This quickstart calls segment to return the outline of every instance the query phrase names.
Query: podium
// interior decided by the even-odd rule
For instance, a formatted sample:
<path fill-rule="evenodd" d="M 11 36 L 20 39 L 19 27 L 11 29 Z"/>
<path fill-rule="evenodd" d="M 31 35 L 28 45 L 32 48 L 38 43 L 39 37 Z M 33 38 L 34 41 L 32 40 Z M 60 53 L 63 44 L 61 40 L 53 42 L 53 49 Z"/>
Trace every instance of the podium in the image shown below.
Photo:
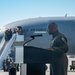
<path fill-rule="evenodd" d="M 48 63 L 52 63 L 53 56 L 53 52 L 45 49 L 35 47 L 29 46 L 24 46 L 24 59 L 23 59 L 25 64 L 27 64 L 27 75 L 45 75 L 46 65 L 44 64 Z"/>
<path fill-rule="evenodd" d="M 23 58 L 25 64 L 26 63 L 51 63 L 53 58 L 53 52 L 46 49 L 39 48 L 30 46 L 24 46 L 24 60 Z"/>

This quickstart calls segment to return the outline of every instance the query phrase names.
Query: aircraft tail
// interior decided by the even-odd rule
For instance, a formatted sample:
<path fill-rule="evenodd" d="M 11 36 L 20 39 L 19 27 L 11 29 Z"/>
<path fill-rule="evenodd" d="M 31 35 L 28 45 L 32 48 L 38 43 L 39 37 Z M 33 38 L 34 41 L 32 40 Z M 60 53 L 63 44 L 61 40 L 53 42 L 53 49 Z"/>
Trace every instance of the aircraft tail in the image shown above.
<path fill-rule="evenodd" d="M 9 41 L 5 41 L 4 36 L 1 43 L 0 44 L 1 45 L 0 48 L 0 69 L 2 69 L 2 64 L 4 60 L 5 58 L 6 60 L 6 58 L 10 52 L 10 49 L 12 45 L 15 40 L 16 36 L 16 33 L 15 35 L 14 33 Z"/>

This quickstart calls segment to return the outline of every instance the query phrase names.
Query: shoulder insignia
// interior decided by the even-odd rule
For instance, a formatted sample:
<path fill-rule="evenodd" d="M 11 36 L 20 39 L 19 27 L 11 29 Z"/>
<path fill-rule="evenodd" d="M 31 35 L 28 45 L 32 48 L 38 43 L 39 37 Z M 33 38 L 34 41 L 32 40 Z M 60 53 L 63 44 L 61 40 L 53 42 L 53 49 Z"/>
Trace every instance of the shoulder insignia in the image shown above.
<path fill-rule="evenodd" d="M 65 38 L 63 38 L 62 36 L 62 40 L 65 44 L 66 42 Z"/>

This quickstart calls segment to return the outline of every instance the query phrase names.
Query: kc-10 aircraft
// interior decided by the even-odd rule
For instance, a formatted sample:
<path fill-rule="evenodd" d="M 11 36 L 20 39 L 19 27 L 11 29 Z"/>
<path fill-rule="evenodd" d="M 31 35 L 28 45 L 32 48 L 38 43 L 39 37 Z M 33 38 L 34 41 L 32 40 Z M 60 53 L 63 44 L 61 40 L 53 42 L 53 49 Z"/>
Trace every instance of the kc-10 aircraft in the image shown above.
<path fill-rule="evenodd" d="M 50 42 L 52 37 L 48 34 L 47 29 L 48 25 L 53 22 L 54 22 L 58 25 L 59 31 L 65 35 L 67 37 L 68 41 L 69 50 L 67 54 L 70 55 L 75 55 L 75 17 L 38 17 L 40 18 L 35 18 L 31 19 L 30 17 L 30 19 L 22 20 L 10 23 L 4 26 L 5 29 L 10 28 L 8 29 L 12 29 L 19 28 L 19 33 L 18 31 L 19 35 L 24 35 L 24 41 L 27 41 L 33 37 L 35 38 L 35 39 L 27 43 L 28 46 L 33 46 L 47 49 L 48 48 L 50 47 Z"/>
<path fill-rule="evenodd" d="M 69 50 L 67 54 L 68 55 L 75 55 L 75 49 L 74 51 L 75 47 L 75 40 L 74 42 L 75 38 L 75 17 L 40 17 L 38 18 L 34 18 L 30 19 L 32 18 L 29 19 L 16 21 L 8 24 L 6 25 L 1 29 L 0 30 L 0 69 L 4 69 L 2 67 L 3 62 L 6 58 L 9 53 L 10 49 L 15 39 L 16 35 L 17 34 L 14 34 L 8 43 L 4 41 L 2 41 L 4 38 L 3 39 L 4 35 L 4 34 L 7 29 L 16 30 L 17 30 L 17 31 L 19 35 L 23 35 L 24 37 L 24 41 L 19 42 L 21 43 L 25 42 L 25 45 L 30 46 L 38 47 L 41 48 L 46 49 L 50 48 L 50 44 L 52 37 L 48 34 L 47 29 L 49 24 L 53 22 L 55 22 L 58 26 L 60 32 L 64 34 L 67 38 L 68 42 Z M 18 35 L 19 39 L 19 40 L 23 38 L 20 38 Z M 15 45 L 15 44 L 13 45 L 14 47 Z M 3 46 L 5 47 L 2 47 Z"/>

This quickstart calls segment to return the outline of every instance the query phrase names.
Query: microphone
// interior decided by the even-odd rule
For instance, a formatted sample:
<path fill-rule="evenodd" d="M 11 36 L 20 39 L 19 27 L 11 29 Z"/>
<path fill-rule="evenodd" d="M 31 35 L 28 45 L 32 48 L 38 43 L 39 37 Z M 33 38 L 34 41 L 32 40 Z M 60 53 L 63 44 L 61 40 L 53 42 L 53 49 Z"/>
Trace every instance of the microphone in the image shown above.
<path fill-rule="evenodd" d="M 43 35 L 41 34 L 37 34 L 39 35 L 35 35 L 29 36 L 32 38 L 37 37 L 41 37 Z"/>

